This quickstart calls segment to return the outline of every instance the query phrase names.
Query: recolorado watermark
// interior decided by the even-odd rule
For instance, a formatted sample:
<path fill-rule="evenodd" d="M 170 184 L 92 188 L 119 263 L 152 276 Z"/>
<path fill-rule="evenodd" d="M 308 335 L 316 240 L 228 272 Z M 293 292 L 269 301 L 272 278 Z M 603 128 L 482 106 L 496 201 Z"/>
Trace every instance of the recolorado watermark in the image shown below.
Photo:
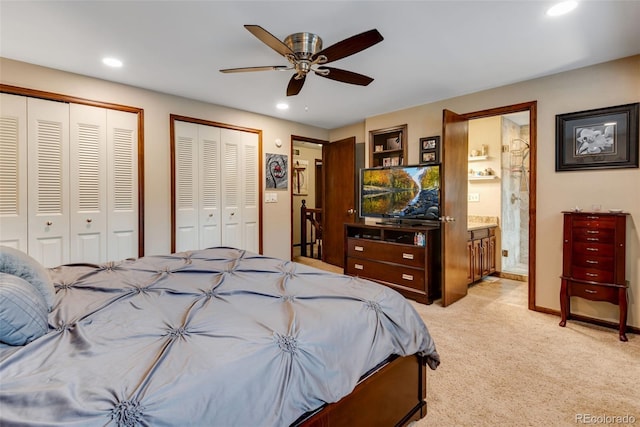
<path fill-rule="evenodd" d="M 627 425 L 636 423 L 636 416 L 628 414 L 622 415 L 597 415 L 582 413 L 584 414 L 575 414 L 575 420 L 576 424 L 598 425 L 602 424 L 606 425 L 619 424 L 623 424 Z"/>

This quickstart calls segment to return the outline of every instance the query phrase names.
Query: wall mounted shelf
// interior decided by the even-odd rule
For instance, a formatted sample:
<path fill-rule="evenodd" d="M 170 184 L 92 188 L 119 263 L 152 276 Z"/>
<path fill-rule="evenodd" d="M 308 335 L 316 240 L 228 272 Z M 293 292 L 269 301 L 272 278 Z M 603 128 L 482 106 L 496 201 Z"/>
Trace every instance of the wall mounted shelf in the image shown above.
<path fill-rule="evenodd" d="M 467 177 L 469 181 L 490 181 L 499 180 L 499 177 L 495 175 L 485 176 L 475 176 L 471 175 Z"/>
<path fill-rule="evenodd" d="M 492 157 L 488 156 L 469 156 L 468 159 L 469 162 L 482 161 L 488 160 Z"/>

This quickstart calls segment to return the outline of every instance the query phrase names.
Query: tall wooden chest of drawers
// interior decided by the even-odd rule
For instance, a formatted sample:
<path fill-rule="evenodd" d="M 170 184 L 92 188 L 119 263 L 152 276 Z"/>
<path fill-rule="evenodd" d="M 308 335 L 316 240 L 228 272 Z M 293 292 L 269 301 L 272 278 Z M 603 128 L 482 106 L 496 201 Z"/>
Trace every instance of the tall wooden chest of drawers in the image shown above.
<path fill-rule="evenodd" d="M 594 301 L 606 301 L 619 306 L 619 337 L 621 341 L 627 341 L 626 333 L 627 305 L 627 285 L 625 277 L 625 259 L 626 243 L 625 238 L 627 213 L 575 212 L 563 212 L 564 217 L 563 240 L 563 266 L 560 295 L 561 317 L 560 326 L 565 326 L 567 319 L 571 317 L 570 310 L 570 300 L 572 296 L 579 297 Z"/>
<path fill-rule="evenodd" d="M 422 303 L 430 304 L 441 296 L 440 235 L 440 227 L 401 225 L 374 225 L 361 223 L 345 224 L 345 235 L 344 270 L 345 274 L 369 279 L 390 287 L 407 297 Z M 424 237 L 424 246 L 414 240 L 419 233 Z"/>

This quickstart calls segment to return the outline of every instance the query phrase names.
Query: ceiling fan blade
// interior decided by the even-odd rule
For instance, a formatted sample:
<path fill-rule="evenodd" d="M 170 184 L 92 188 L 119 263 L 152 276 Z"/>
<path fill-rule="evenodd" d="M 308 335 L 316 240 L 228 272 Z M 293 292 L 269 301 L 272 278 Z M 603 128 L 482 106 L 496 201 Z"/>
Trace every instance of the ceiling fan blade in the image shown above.
<path fill-rule="evenodd" d="M 312 59 L 314 60 L 321 55 L 327 56 L 327 63 L 341 59 L 359 52 L 376 44 L 383 40 L 382 35 L 375 29 L 370 30 L 343 40 L 328 47 L 313 55 Z"/>
<path fill-rule="evenodd" d="M 300 78 L 296 78 L 298 74 L 294 74 L 290 80 L 288 85 L 287 88 L 287 96 L 293 96 L 298 94 L 301 90 L 303 86 L 305 81 L 306 75 L 305 75 Z"/>
<path fill-rule="evenodd" d="M 244 25 L 245 28 L 261 41 L 283 56 L 292 55 L 296 54 L 285 44 L 280 40 L 263 28 L 257 25 Z"/>
<path fill-rule="evenodd" d="M 364 75 L 349 71 L 335 68 L 331 67 L 318 67 L 319 71 L 329 70 L 328 74 L 315 72 L 318 75 L 330 79 L 346 83 L 357 85 L 366 86 L 371 83 L 374 79 L 370 77 Z"/>
<path fill-rule="evenodd" d="M 218 71 L 225 73 L 247 72 L 260 71 L 281 71 L 293 69 L 293 67 L 283 66 L 260 66 L 256 67 L 244 67 L 238 68 L 222 69 Z"/>

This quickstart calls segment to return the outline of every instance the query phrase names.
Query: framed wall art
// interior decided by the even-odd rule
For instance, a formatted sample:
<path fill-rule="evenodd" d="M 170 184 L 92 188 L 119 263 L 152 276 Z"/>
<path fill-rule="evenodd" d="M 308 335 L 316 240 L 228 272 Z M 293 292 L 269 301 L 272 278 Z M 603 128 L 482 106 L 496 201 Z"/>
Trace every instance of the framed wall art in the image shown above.
<path fill-rule="evenodd" d="M 440 136 L 432 136 L 430 137 L 420 138 L 420 163 L 438 163 L 440 155 Z"/>
<path fill-rule="evenodd" d="M 556 115 L 556 171 L 565 171 L 590 169 L 639 168 L 638 116 L 640 103 L 630 104 Z"/>
<path fill-rule="evenodd" d="M 284 190 L 288 190 L 288 156 L 283 154 L 266 153 L 265 157 L 266 169 L 266 189 Z"/>

